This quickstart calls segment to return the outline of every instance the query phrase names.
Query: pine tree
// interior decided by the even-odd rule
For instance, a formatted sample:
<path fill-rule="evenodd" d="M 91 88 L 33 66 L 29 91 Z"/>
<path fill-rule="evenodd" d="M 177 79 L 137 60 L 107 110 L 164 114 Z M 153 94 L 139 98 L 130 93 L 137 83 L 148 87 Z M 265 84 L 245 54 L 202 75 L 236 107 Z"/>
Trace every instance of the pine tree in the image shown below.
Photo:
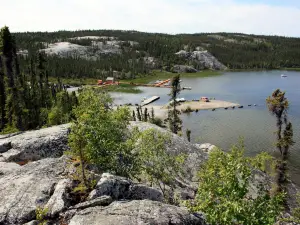
<path fill-rule="evenodd" d="M 171 87 L 171 91 L 169 95 L 171 96 L 170 101 L 171 99 L 171 107 L 168 112 L 168 116 L 169 126 L 172 132 L 176 134 L 180 131 L 181 131 L 181 128 L 182 122 L 179 116 L 180 112 L 176 107 L 178 104 L 178 102 L 176 100 L 178 97 L 180 93 L 181 88 L 180 87 L 180 75 L 176 75 L 172 80 Z"/>

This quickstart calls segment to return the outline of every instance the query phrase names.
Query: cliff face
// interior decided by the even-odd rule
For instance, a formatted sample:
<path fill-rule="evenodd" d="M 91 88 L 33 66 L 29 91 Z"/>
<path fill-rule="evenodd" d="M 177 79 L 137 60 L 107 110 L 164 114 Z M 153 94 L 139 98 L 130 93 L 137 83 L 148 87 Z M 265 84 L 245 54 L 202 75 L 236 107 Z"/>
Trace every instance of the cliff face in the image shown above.
<path fill-rule="evenodd" d="M 76 225 L 81 224 L 106 224 L 117 225 L 121 220 L 126 224 L 149 224 L 158 225 L 179 224 L 183 225 L 194 224 L 205 224 L 201 215 L 192 215 L 184 208 L 163 203 L 163 195 L 159 189 L 140 184 L 126 178 L 105 173 L 96 175 L 98 182 L 95 188 L 89 195 L 87 201 L 79 203 L 74 198 L 71 191 L 75 184 L 70 178 L 76 165 L 72 164 L 67 156 L 63 156 L 63 152 L 68 149 L 67 138 L 69 131 L 69 125 L 62 125 L 35 131 L 30 131 L 13 135 L 0 136 L 0 224 L 37 224 L 36 217 L 36 210 L 40 207 L 47 209 L 47 218 L 55 224 L 62 221 L 66 224 Z M 185 181 L 178 181 L 176 189 L 182 199 L 193 198 L 197 186 L 194 182 L 194 176 L 200 165 L 207 158 L 207 154 L 198 147 L 175 135 L 171 134 L 172 144 L 168 147 L 168 151 L 181 152 L 187 153 L 188 157 L 184 169 L 190 172 Z M 135 126 L 142 130 L 150 128 L 154 128 L 164 132 L 169 132 L 154 125 L 140 122 L 133 122 L 130 127 Z"/>
<path fill-rule="evenodd" d="M 201 69 L 223 70 L 225 70 L 228 68 L 224 65 L 208 51 L 198 51 L 188 52 L 184 50 L 182 50 L 176 53 L 177 56 L 184 58 L 190 62 L 193 63 L 197 64 L 197 66 Z"/>

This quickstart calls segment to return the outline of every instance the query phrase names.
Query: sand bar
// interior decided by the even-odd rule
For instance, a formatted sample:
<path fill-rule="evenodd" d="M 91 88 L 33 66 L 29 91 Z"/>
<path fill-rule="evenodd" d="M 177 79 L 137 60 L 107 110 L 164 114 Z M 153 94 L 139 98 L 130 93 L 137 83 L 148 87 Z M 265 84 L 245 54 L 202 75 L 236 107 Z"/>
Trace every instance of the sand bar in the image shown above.
<path fill-rule="evenodd" d="M 210 102 L 196 101 L 189 101 L 181 103 L 177 108 L 180 110 L 184 110 L 188 107 L 189 107 L 193 110 L 201 110 L 212 109 L 223 108 L 227 108 L 235 106 L 236 107 L 240 105 L 236 103 L 234 103 L 218 100 L 210 100 Z"/>

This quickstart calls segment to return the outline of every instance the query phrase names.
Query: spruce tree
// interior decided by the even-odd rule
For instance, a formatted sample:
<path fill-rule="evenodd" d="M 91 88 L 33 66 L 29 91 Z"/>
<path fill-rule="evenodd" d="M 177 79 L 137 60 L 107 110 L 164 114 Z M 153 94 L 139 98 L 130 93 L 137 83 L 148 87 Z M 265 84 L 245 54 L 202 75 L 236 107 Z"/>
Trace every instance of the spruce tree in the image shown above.
<path fill-rule="evenodd" d="M 171 87 L 171 91 L 169 95 L 171 96 L 170 101 L 171 99 L 171 107 L 169 108 L 168 115 L 169 126 L 172 132 L 176 134 L 179 134 L 177 133 L 182 130 L 181 129 L 182 122 L 179 116 L 180 112 L 176 107 L 178 104 L 179 103 L 175 100 L 177 99 L 179 95 L 181 90 L 180 85 L 180 75 L 176 75 L 172 80 Z"/>
<path fill-rule="evenodd" d="M 4 128 L 6 124 L 6 113 L 5 109 L 6 101 L 5 84 L 4 72 L 3 70 L 2 59 L 1 54 L 2 56 L 2 42 L 0 38 L 0 118 L 0 130 L 1 132 Z"/>
<path fill-rule="evenodd" d="M 293 137 L 293 131 L 291 122 L 288 121 L 287 112 L 288 112 L 289 104 L 288 100 L 285 96 L 285 92 L 282 92 L 279 88 L 273 92 L 272 96 L 268 97 L 266 101 L 268 107 L 271 114 L 275 116 L 277 121 L 276 126 L 277 124 L 277 141 L 276 145 L 281 157 L 277 166 L 277 192 L 287 191 L 285 185 L 287 181 L 287 161 L 290 147 L 294 144 Z"/>
<path fill-rule="evenodd" d="M 145 107 L 144 112 L 143 121 L 147 122 L 148 120 L 148 109 L 146 108 Z"/>
<path fill-rule="evenodd" d="M 8 121 L 8 125 L 11 127 L 15 127 L 20 130 L 23 130 L 22 113 L 21 103 L 19 97 L 19 91 L 16 83 L 18 78 L 20 74 L 19 63 L 18 65 L 16 50 L 15 41 L 13 37 L 10 32 L 8 27 L 1 28 L 0 37 L 2 45 L 1 47 L 4 72 L 4 74 L 6 77 L 6 106 L 5 104 L 6 112 L 6 117 Z"/>

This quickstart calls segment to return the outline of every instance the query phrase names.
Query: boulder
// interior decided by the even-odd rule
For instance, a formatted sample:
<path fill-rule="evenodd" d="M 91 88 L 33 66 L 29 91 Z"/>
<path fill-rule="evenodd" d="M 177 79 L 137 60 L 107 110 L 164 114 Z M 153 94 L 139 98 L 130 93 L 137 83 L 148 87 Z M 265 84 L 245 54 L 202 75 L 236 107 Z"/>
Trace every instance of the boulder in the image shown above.
<path fill-rule="evenodd" d="M 44 207 L 56 189 L 56 185 L 58 184 L 61 177 L 65 175 L 67 157 L 62 157 L 60 158 L 49 158 L 29 163 L 18 169 L 13 170 L 9 173 L 0 176 L 0 182 L 1 186 L 0 193 L 0 224 L 22 224 L 35 219 L 35 210 L 39 207 Z"/>
<path fill-rule="evenodd" d="M 104 173 L 94 189 L 90 194 L 88 198 L 89 200 L 94 199 L 98 197 L 106 195 L 107 196 L 111 196 L 113 200 L 124 199 L 125 199 L 128 194 L 129 188 L 132 183 L 133 182 L 125 178 L 112 175 L 108 173 Z"/>
<path fill-rule="evenodd" d="M 46 207 L 48 211 L 47 214 L 49 217 L 53 217 L 68 207 L 70 203 L 67 195 L 68 189 L 69 188 L 72 186 L 72 181 L 69 179 L 61 179 L 57 184 L 55 188 L 55 190 L 53 194 L 44 207 L 45 209 Z"/>
<path fill-rule="evenodd" d="M 80 203 L 70 208 L 71 209 L 83 210 L 84 209 L 97 206 L 107 206 L 113 202 L 113 200 L 111 196 L 100 196 L 102 197 L 95 198 L 95 199 Z"/>
<path fill-rule="evenodd" d="M 207 153 L 210 153 L 215 147 L 216 149 L 216 146 L 209 143 L 205 143 L 203 144 L 195 144 L 198 148 Z"/>
<path fill-rule="evenodd" d="M 145 185 L 139 184 L 135 184 L 130 186 L 129 191 L 127 198 L 127 199 L 142 200 L 146 199 L 154 201 L 158 201 L 162 202 L 164 199 L 162 192 L 154 188 L 149 187 Z"/>
<path fill-rule="evenodd" d="M 174 65 L 173 68 L 172 72 L 179 73 L 194 73 L 198 72 L 194 67 L 185 65 Z"/>
<path fill-rule="evenodd" d="M 8 135 L 0 136 L 0 162 L 18 162 L 23 164 L 29 161 L 35 161 L 43 158 L 52 157 L 58 157 L 62 156 L 63 152 L 68 149 L 68 143 L 67 136 L 69 132 L 69 123 L 64 125 L 56 126 L 48 128 L 38 130 L 34 131 L 29 131 L 12 135 Z"/>
<path fill-rule="evenodd" d="M 135 224 L 144 225 L 205 225 L 204 220 L 201 215 L 196 215 L 190 214 L 186 208 L 177 207 L 172 205 L 169 205 L 159 202 L 147 200 L 135 200 L 133 201 L 115 202 L 106 207 L 96 206 L 98 207 L 89 208 L 76 213 L 74 217 L 70 221 L 69 225 L 83 225 L 87 224 L 92 225 L 133 225 Z"/>
<path fill-rule="evenodd" d="M 121 177 L 116 176 L 106 173 L 104 173 L 93 191 L 89 195 L 88 199 L 94 199 L 103 196 L 110 196 L 114 200 L 126 199 L 133 200 L 140 200 L 147 199 L 155 201 L 163 201 L 163 196 L 162 192 L 154 188 L 139 184 L 136 184 L 132 181 L 128 179 Z"/>

